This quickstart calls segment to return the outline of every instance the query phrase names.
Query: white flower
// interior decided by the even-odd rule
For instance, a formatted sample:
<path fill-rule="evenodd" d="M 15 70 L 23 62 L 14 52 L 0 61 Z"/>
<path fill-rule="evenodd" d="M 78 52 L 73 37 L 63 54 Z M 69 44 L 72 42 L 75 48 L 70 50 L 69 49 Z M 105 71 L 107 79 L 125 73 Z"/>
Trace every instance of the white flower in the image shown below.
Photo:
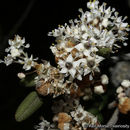
<path fill-rule="evenodd" d="M 11 51 L 10 52 L 12 57 L 14 58 L 18 56 L 20 56 L 20 51 L 19 50 L 15 48 L 11 48 Z"/>
<path fill-rule="evenodd" d="M 120 92 L 117 97 L 120 99 L 127 96 L 126 95 L 124 92 Z"/>
<path fill-rule="evenodd" d="M 28 43 L 26 46 L 24 46 L 25 40 L 25 38 L 22 39 L 19 35 L 16 35 L 14 40 L 9 40 L 9 45 L 15 47 L 16 48 L 20 48 L 22 46 L 26 47 L 27 49 L 29 47 Z"/>
<path fill-rule="evenodd" d="M 79 66 L 82 61 L 83 60 L 74 61 L 74 60 L 71 54 L 66 58 L 66 60 L 65 61 L 61 60 L 60 59 L 58 63 L 61 69 L 61 71 L 59 72 L 67 74 L 69 73 L 72 77 L 73 78 L 75 78 L 76 70 Z"/>
<path fill-rule="evenodd" d="M 116 91 L 118 94 L 122 92 L 123 92 L 123 88 L 121 86 L 119 87 L 118 87 Z"/>
<path fill-rule="evenodd" d="M 66 53 L 60 54 L 60 53 L 56 46 L 51 46 L 50 48 L 53 54 L 57 57 L 61 57 Z"/>
<path fill-rule="evenodd" d="M 103 74 L 101 77 L 101 82 L 103 85 L 107 85 L 109 83 L 109 79 L 108 79 L 107 75 Z"/>
<path fill-rule="evenodd" d="M 106 18 L 104 18 L 102 22 L 102 25 L 105 27 L 107 27 L 109 23 L 108 19 Z"/>
<path fill-rule="evenodd" d="M 82 53 L 86 56 L 90 56 L 91 53 L 94 53 L 98 51 L 98 49 L 94 46 L 93 46 L 91 41 L 89 40 L 87 41 L 83 41 L 83 43 L 81 43 L 75 46 L 75 48 L 79 51 L 84 52 Z"/>
<path fill-rule="evenodd" d="M 99 21 L 96 17 L 93 21 L 93 24 L 96 25 L 97 25 Z"/>
<path fill-rule="evenodd" d="M 35 127 L 37 130 L 42 130 L 47 129 L 45 130 L 50 130 L 51 126 L 50 122 L 46 121 L 43 117 L 41 124 L 40 122 L 39 125 Z"/>
<path fill-rule="evenodd" d="M 123 80 L 121 84 L 122 86 L 126 88 L 130 87 L 130 81 L 128 80 Z"/>
<path fill-rule="evenodd" d="M 19 35 L 15 35 L 15 36 L 14 40 L 9 40 L 9 45 L 11 46 L 7 48 L 6 47 L 5 52 L 9 53 L 10 51 L 10 54 L 14 61 L 16 58 L 17 57 L 21 57 L 22 54 L 24 54 L 24 50 L 23 52 L 24 48 L 29 48 L 30 45 L 28 44 L 24 45 L 25 41 L 25 38 L 22 39 Z"/>
<path fill-rule="evenodd" d="M 73 117 L 75 121 L 80 122 L 81 121 L 86 117 L 87 113 L 86 110 L 85 112 L 81 105 L 80 104 L 76 110 L 71 112 L 71 116 Z"/>
<path fill-rule="evenodd" d="M 30 58 L 29 59 L 27 54 L 26 53 L 26 58 L 25 56 L 24 61 L 20 60 L 18 62 L 25 65 L 23 65 L 23 69 L 27 70 L 25 71 L 32 69 L 30 68 L 35 66 L 35 62 L 34 61 L 38 59 L 36 58 L 37 59 L 33 59 L 33 55 L 32 54 Z"/>
<path fill-rule="evenodd" d="M 100 56 L 96 55 L 93 57 L 89 56 L 87 59 L 87 65 L 84 69 L 84 75 L 86 75 L 92 72 L 100 72 L 99 65 L 99 64 L 103 59 L 104 61 L 104 58 Z M 91 76 L 91 75 L 90 74 L 90 76 Z"/>
<path fill-rule="evenodd" d="M 28 44 L 24 45 L 25 43 L 25 38 L 22 39 L 19 35 L 16 35 L 14 39 L 15 40 L 10 40 L 8 41 L 10 46 L 10 47 L 5 49 L 6 52 L 8 52 L 12 50 L 13 49 L 17 49 L 20 50 L 18 49 L 23 50 L 24 48 L 28 48 L 31 46 Z"/>
<path fill-rule="evenodd" d="M 103 86 L 101 85 L 97 86 L 95 86 L 94 89 L 94 93 L 99 94 L 100 94 L 104 93 Z"/>
<path fill-rule="evenodd" d="M 91 2 L 89 2 L 87 3 L 87 7 L 91 9 L 95 9 L 98 8 L 99 1 L 95 0 L 97 1 Z"/>
<path fill-rule="evenodd" d="M 6 65 L 7 66 L 13 63 L 13 57 L 9 54 L 4 58 L 4 62 L 3 60 L 0 60 L 0 63 L 5 63 Z"/>

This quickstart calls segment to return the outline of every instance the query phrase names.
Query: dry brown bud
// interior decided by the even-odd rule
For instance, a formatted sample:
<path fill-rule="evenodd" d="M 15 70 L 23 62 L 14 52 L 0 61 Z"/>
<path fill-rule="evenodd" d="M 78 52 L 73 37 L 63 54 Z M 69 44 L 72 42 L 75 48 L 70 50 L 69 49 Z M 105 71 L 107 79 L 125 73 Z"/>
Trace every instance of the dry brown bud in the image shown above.
<path fill-rule="evenodd" d="M 72 118 L 66 113 L 59 113 L 58 116 L 58 121 L 59 123 L 63 122 L 66 123 L 70 122 Z"/>
<path fill-rule="evenodd" d="M 44 83 L 44 81 L 42 81 L 42 83 L 40 87 L 36 87 L 37 92 L 42 95 L 45 96 L 49 94 L 53 93 L 53 89 L 51 88 L 51 84 L 48 82 Z"/>
<path fill-rule="evenodd" d="M 127 112 L 130 111 L 130 98 L 126 97 L 124 101 L 120 104 L 118 106 L 120 112 L 124 114 L 125 114 L 129 113 Z"/>

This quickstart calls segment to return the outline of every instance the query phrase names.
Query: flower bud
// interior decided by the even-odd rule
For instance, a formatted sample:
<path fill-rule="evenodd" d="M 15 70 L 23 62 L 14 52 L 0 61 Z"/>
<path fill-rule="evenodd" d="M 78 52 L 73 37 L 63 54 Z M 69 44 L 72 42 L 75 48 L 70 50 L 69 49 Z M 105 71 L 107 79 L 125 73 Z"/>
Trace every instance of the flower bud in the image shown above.
<path fill-rule="evenodd" d="M 97 86 L 94 87 L 94 91 L 96 94 L 100 94 L 104 93 L 103 86 L 101 85 Z"/>

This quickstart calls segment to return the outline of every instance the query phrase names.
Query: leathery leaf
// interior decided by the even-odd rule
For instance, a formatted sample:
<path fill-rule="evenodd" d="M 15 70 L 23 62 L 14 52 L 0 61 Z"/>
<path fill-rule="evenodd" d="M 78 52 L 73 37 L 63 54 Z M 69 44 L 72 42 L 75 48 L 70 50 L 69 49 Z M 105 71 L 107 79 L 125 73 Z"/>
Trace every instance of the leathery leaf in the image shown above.
<path fill-rule="evenodd" d="M 34 91 L 30 93 L 22 102 L 19 106 L 15 114 L 15 117 L 16 121 L 21 122 L 26 119 L 30 116 L 41 107 L 43 103 L 41 99 L 39 98 L 38 94 Z"/>

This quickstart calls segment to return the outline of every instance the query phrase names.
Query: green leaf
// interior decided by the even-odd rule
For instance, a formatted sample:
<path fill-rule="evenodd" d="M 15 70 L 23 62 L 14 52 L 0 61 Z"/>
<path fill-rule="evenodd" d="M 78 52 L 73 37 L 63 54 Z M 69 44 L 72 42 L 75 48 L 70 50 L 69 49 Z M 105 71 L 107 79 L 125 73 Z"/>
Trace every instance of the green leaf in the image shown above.
<path fill-rule="evenodd" d="M 100 112 L 99 114 L 96 115 L 98 119 L 99 122 L 102 123 L 103 123 L 103 119 L 104 121 L 103 116 Z"/>
<path fill-rule="evenodd" d="M 34 77 L 35 79 L 36 75 L 30 75 L 32 76 L 28 76 L 20 81 L 21 85 L 27 87 L 31 87 L 35 86 L 35 82 Z"/>
<path fill-rule="evenodd" d="M 91 108 L 87 110 L 87 111 L 91 113 L 95 116 L 96 116 L 98 120 L 100 123 L 103 122 L 103 116 L 102 115 L 97 108 Z"/>
<path fill-rule="evenodd" d="M 86 110 L 94 115 L 97 115 L 99 112 L 97 108 L 88 108 L 90 109 Z"/>
<path fill-rule="evenodd" d="M 99 51 L 96 53 L 101 56 L 108 57 L 110 54 L 112 50 L 109 48 L 99 48 Z"/>
<path fill-rule="evenodd" d="M 93 108 L 86 110 L 91 113 L 95 116 L 96 116 L 99 122 L 102 123 L 103 121 L 103 117 L 101 113 L 99 112 L 97 108 Z"/>
<path fill-rule="evenodd" d="M 43 103 L 41 99 L 39 98 L 38 94 L 34 91 L 30 93 L 22 102 L 19 106 L 16 112 L 15 117 L 16 121 L 21 122 L 26 119 L 30 116 L 41 107 Z"/>
<path fill-rule="evenodd" d="M 100 111 L 107 105 L 108 101 L 108 95 L 104 95 L 106 96 L 102 96 L 102 101 L 99 106 L 99 111 Z"/>

